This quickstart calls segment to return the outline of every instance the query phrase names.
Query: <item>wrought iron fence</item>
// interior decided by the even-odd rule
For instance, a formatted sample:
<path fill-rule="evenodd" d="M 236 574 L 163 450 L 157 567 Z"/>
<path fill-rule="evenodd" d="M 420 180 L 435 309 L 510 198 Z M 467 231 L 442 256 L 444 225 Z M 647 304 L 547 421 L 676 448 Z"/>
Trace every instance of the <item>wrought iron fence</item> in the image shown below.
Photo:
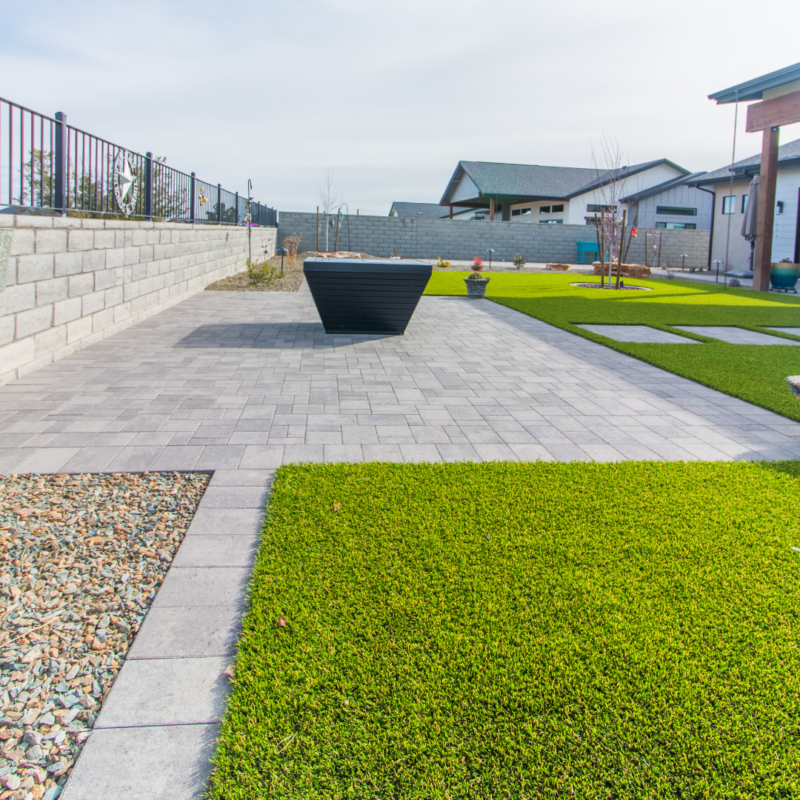
<path fill-rule="evenodd" d="M 10 210 L 41 209 L 64 215 L 107 216 L 187 222 L 277 227 L 277 210 L 223 189 L 220 184 L 212 184 L 172 168 L 149 152 L 143 155 L 119 146 L 67 124 L 66 114 L 59 113 L 50 118 L 0 97 L 0 206 Z"/>

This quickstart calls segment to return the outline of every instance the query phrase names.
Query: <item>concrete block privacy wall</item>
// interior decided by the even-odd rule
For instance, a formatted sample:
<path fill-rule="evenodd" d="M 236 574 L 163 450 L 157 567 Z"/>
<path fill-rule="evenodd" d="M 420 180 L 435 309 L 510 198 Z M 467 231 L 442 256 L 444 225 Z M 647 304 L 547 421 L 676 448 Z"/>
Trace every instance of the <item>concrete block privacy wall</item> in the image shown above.
<path fill-rule="evenodd" d="M 577 241 L 595 241 L 594 227 L 578 225 L 549 225 L 535 223 L 474 221 L 367 216 L 351 216 L 344 220 L 339 236 L 339 249 L 366 252 L 374 256 L 389 257 L 398 252 L 405 258 L 435 258 L 440 256 L 447 260 L 470 260 L 476 256 L 486 259 L 489 246 L 494 249 L 493 259 L 510 261 L 516 253 L 523 252 L 528 262 L 555 262 L 576 263 Z M 664 230 L 661 266 L 679 267 L 682 263 L 681 254 L 687 254 L 686 267 L 707 266 L 709 241 L 709 231 Z M 282 246 L 284 236 L 301 234 L 300 251 L 316 250 L 316 213 L 280 212 L 279 239 Z M 628 262 L 645 263 L 644 231 L 633 240 L 628 257 Z M 320 245 L 324 250 L 324 226 L 320 222 Z M 647 258 L 652 265 L 653 257 L 651 248 Z M 329 242 L 332 249 L 334 239 L 331 231 Z"/>
<path fill-rule="evenodd" d="M 210 283 L 244 270 L 248 252 L 248 228 L 241 227 L 0 214 L 0 230 L 13 231 L 4 287 L 0 286 L 0 386 L 149 317 L 203 289 Z M 276 228 L 251 228 L 253 257 L 262 260 L 275 254 L 277 232 Z"/>

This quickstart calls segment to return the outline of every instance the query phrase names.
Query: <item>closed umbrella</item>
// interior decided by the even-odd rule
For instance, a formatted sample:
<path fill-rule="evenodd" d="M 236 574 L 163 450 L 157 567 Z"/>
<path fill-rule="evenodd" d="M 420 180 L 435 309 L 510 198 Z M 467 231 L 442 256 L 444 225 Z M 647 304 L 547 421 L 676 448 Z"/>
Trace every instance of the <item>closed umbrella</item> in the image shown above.
<path fill-rule="evenodd" d="M 750 270 L 753 270 L 754 249 L 757 231 L 757 223 L 756 219 L 759 193 L 759 175 L 753 177 L 749 189 L 749 194 L 747 204 L 743 218 L 741 234 L 751 245 Z"/>

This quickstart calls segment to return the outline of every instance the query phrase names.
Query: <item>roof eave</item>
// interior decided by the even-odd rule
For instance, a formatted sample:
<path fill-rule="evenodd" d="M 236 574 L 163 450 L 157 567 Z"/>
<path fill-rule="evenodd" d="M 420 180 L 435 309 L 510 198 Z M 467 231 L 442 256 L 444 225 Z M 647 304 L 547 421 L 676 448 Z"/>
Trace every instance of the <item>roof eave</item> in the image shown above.
<path fill-rule="evenodd" d="M 762 99 L 764 91 L 784 85 L 800 79 L 800 63 L 773 72 L 720 91 L 707 96 L 710 100 L 714 100 L 719 104 L 724 104 L 736 102 L 744 102 Z"/>

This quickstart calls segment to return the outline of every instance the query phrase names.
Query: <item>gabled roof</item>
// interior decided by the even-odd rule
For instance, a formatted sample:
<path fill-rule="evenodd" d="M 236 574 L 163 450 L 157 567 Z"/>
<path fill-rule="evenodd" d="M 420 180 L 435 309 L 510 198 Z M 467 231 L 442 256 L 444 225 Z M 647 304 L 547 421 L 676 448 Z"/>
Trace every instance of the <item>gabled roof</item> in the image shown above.
<path fill-rule="evenodd" d="M 392 216 L 392 211 L 395 211 L 398 217 L 433 218 L 440 218 L 449 215 L 449 210 L 436 203 L 397 202 L 393 202 L 389 215 Z"/>
<path fill-rule="evenodd" d="M 698 179 L 706 174 L 705 172 L 699 172 L 686 176 L 681 176 L 677 178 L 635 193 L 622 198 L 622 202 L 636 202 L 648 198 L 677 187 L 684 184 L 687 184 Z"/>
<path fill-rule="evenodd" d="M 800 139 L 780 146 L 778 152 L 778 168 L 783 169 L 795 167 L 800 167 Z M 748 180 L 760 170 L 761 156 L 760 153 L 751 157 L 743 159 L 734 163 L 733 168 L 734 178 L 744 179 Z M 693 176 L 687 183 L 694 185 L 710 184 L 730 181 L 732 169 L 730 165 L 702 175 L 697 181 Z"/>
<path fill-rule="evenodd" d="M 738 102 L 743 102 L 762 99 L 764 91 L 775 88 L 800 80 L 800 63 L 790 66 L 709 95 L 709 99 L 714 100 L 719 104 Z"/>
<path fill-rule="evenodd" d="M 460 161 L 441 200 L 442 205 L 448 204 L 465 173 L 478 187 L 481 196 L 488 197 L 527 200 L 545 199 L 566 200 L 592 190 L 608 181 L 611 171 L 598 173 L 596 169 L 470 161 Z M 662 164 L 670 165 L 686 177 L 690 172 L 666 159 L 661 159 L 627 167 L 625 175 L 633 175 Z"/>

